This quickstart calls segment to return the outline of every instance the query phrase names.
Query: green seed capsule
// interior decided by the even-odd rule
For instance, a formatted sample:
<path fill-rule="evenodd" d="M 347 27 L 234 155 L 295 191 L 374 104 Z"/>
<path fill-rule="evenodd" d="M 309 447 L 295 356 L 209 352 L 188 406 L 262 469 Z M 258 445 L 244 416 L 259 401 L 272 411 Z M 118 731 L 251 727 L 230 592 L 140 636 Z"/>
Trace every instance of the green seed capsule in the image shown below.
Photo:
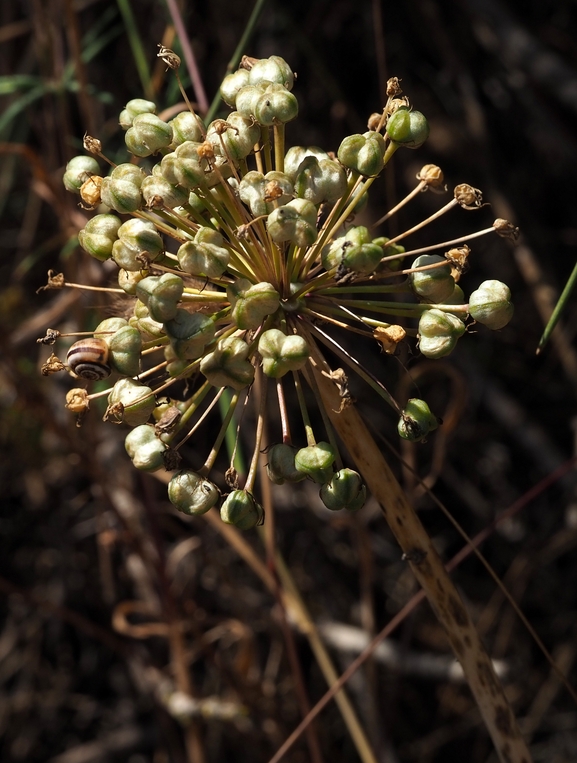
<path fill-rule="evenodd" d="M 172 128 L 173 136 L 170 146 L 173 150 L 187 141 L 202 142 L 203 136 L 202 124 L 196 115 L 188 111 L 184 111 L 176 115 L 168 124 Z"/>
<path fill-rule="evenodd" d="M 75 193 L 79 193 L 80 189 L 84 182 L 94 175 L 99 175 L 100 171 L 98 163 L 92 156 L 76 156 L 67 163 L 65 172 L 63 176 L 63 182 L 66 190 Z"/>
<path fill-rule="evenodd" d="M 175 508 L 185 514 L 196 516 L 204 514 L 214 506 L 218 500 L 220 495 L 217 487 L 211 482 L 197 473 L 187 470 L 183 470 L 176 473 L 170 481 L 168 488 L 168 497 Z"/>
<path fill-rule="evenodd" d="M 329 159 L 318 160 L 315 156 L 306 156 L 299 166 L 294 182 L 294 191 L 296 196 L 307 200 L 316 205 L 326 202 L 334 203 L 345 193 L 347 186 L 346 174 L 340 164 Z"/>
<path fill-rule="evenodd" d="M 356 171 L 365 176 L 373 177 L 380 173 L 384 165 L 383 159 L 386 148 L 383 136 L 379 133 L 370 131 L 366 133 L 348 136 L 342 142 L 338 151 L 338 159 L 343 165 Z"/>
<path fill-rule="evenodd" d="M 122 407 L 122 413 L 112 414 L 114 418 L 132 427 L 136 427 L 145 424 L 154 410 L 156 404 L 153 392 L 148 386 L 129 378 L 125 378 L 117 381 L 108 397 L 108 405 L 111 410 L 120 403 Z"/>
<path fill-rule="evenodd" d="M 359 273 L 368 274 L 373 272 L 382 258 L 382 248 L 377 244 L 372 242 L 371 237 L 367 228 L 363 226 L 357 226 L 348 231 L 345 237 L 345 242 L 342 247 L 343 254 L 342 263 L 345 267 Z"/>
<path fill-rule="evenodd" d="M 260 126 L 251 118 L 247 118 L 237 112 L 233 112 L 226 118 L 226 124 L 230 126 L 221 134 L 218 129 L 222 124 L 223 120 L 218 120 L 209 125 L 206 138 L 214 145 L 215 153 L 223 156 L 227 155 L 236 163 L 248 156 L 253 150 L 260 137 Z"/>
<path fill-rule="evenodd" d="M 236 96 L 236 111 L 246 118 L 250 118 L 255 116 L 256 105 L 265 92 L 267 87 L 265 84 L 253 85 L 250 84 L 239 89 Z"/>
<path fill-rule="evenodd" d="M 284 59 L 278 56 L 272 56 L 268 58 L 257 60 L 249 71 L 249 84 L 254 85 L 264 83 L 275 83 L 283 86 L 288 90 L 292 90 L 294 82 L 294 76 L 292 70 Z"/>
<path fill-rule="evenodd" d="M 320 442 L 313 446 L 308 446 L 299 450 L 295 457 L 295 465 L 298 470 L 306 475 L 311 477 L 316 483 L 323 484 L 329 482 L 333 475 L 333 465 L 336 455 L 334 450 L 330 444 L 326 442 Z"/>
<path fill-rule="evenodd" d="M 416 399 L 409 399 L 398 423 L 398 433 L 404 439 L 411 441 L 421 441 L 432 431 L 438 427 L 439 421 L 431 412 L 427 403 L 423 400 L 414 398 Z"/>
<path fill-rule="evenodd" d="M 190 360 L 199 358 L 203 354 L 205 347 L 213 341 L 215 333 L 215 324 L 211 317 L 200 313 L 191 313 L 179 307 L 174 318 L 164 323 L 164 328 L 170 340 L 174 355 L 181 360 Z"/>
<path fill-rule="evenodd" d="M 245 69 L 239 69 L 237 71 L 227 75 L 224 79 L 220 87 L 220 92 L 221 96 L 226 103 L 233 108 L 236 108 L 236 100 L 238 91 L 249 84 L 249 72 Z"/>
<path fill-rule="evenodd" d="M 188 202 L 188 193 L 169 183 L 162 175 L 152 174 L 144 179 L 141 188 L 141 192 L 146 205 L 151 208 L 167 207 L 173 209 Z"/>
<path fill-rule="evenodd" d="M 301 146 L 292 146 L 287 152 L 284 161 L 284 173 L 294 182 L 297 176 L 300 167 L 305 158 L 311 156 L 316 158 L 319 162 L 323 160 L 329 160 L 330 158 L 328 153 L 322 149 L 316 146 L 311 146 L 307 147 Z"/>
<path fill-rule="evenodd" d="M 263 370 L 266 375 L 273 378 L 280 378 L 290 371 L 295 371 L 303 367 L 309 358 L 310 352 L 306 340 L 298 334 L 292 334 L 288 336 L 278 329 L 272 329 L 264 331 L 259 340 L 258 349 L 263 359 Z"/>
<path fill-rule="evenodd" d="M 218 231 L 207 227 L 200 227 L 196 233 L 193 241 L 185 242 L 178 250 L 177 255 L 180 267 L 184 272 L 196 275 L 203 275 L 209 278 L 217 278 L 223 274 L 227 268 L 230 258 L 229 250 L 224 245 L 224 239 Z"/>
<path fill-rule="evenodd" d="M 136 287 L 136 294 L 143 303 L 147 305 L 149 313 L 153 320 L 160 322 L 170 321 L 176 316 L 179 302 L 182 296 L 184 288 L 184 283 L 181 277 L 171 273 L 166 273 L 161 276 L 150 276 L 141 280 Z"/>
<path fill-rule="evenodd" d="M 104 261 L 108 259 L 112 256 L 113 246 L 118 237 L 118 232 L 122 224 L 120 219 L 116 215 L 108 214 L 97 215 L 86 223 L 85 228 L 79 232 L 78 238 L 81 247 L 92 256 L 100 261 Z"/>
<path fill-rule="evenodd" d="M 280 296 L 278 292 L 270 283 L 264 282 L 253 284 L 247 279 L 239 279 L 227 288 L 227 295 L 232 307 L 232 317 L 238 328 L 243 329 L 256 329 L 267 316 L 275 312 L 280 304 Z"/>
<path fill-rule="evenodd" d="M 125 143 L 129 151 L 133 154 L 140 157 L 147 157 L 168 146 L 171 142 L 173 138 L 173 134 L 172 127 L 154 114 L 148 113 L 138 115 L 133 120 L 132 126 L 127 131 L 125 135 Z"/>
<path fill-rule="evenodd" d="M 414 292 L 423 301 L 441 304 L 446 299 L 450 297 L 454 290 L 455 284 L 454 278 L 451 274 L 451 268 L 446 258 L 436 255 L 421 255 L 414 260 L 412 267 L 417 268 L 431 265 L 437 263 L 445 263 L 445 266 L 435 268 L 418 272 L 411 273 L 409 276 L 409 281 Z"/>
<path fill-rule="evenodd" d="M 332 476 L 331 481 L 322 486 L 319 495 L 324 505 L 331 511 L 338 511 L 344 509 L 351 511 L 356 511 L 363 507 L 366 500 L 366 487 L 363 483 L 360 474 L 352 469 L 345 468 L 340 470 Z"/>
<path fill-rule="evenodd" d="M 482 283 L 477 290 L 472 293 L 469 300 L 469 313 L 476 321 L 485 325 L 492 330 L 498 330 L 507 325 L 513 316 L 514 308 L 510 300 L 511 292 L 505 284 L 496 280 L 489 280 Z"/>
<path fill-rule="evenodd" d="M 147 307 L 144 303 L 137 299 L 134 306 L 134 314 L 129 320 L 129 324 L 138 330 L 142 337 L 143 341 L 150 341 L 154 339 L 159 339 L 164 338 L 165 334 L 162 322 L 155 321 L 151 318 Z"/>
<path fill-rule="evenodd" d="M 126 130 L 132 126 L 134 118 L 141 114 L 150 113 L 154 113 L 156 110 L 156 106 L 153 102 L 137 98 L 129 101 L 126 105 L 124 110 L 120 113 L 119 122 L 122 128 Z"/>
<path fill-rule="evenodd" d="M 121 214 L 129 214 L 134 212 L 142 206 L 142 197 L 140 189 L 145 176 L 144 171 L 135 165 L 125 163 L 114 168 L 110 176 L 103 179 L 100 192 L 102 202 Z"/>
<path fill-rule="evenodd" d="M 246 530 L 263 524 L 264 520 L 264 509 L 257 503 L 252 494 L 245 490 L 235 490 L 227 496 L 220 510 L 220 515 L 223 522 L 234 525 L 239 529 Z"/>
<path fill-rule="evenodd" d="M 402 107 L 389 118 L 387 124 L 386 131 L 392 141 L 405 147 L 414 149 L 420 147 L 426 140 L 429 134 L 429 126 L 425 117 L 421 112 L 415 111 L 409 111 L 406 107 Z"/>
<path fill-rule="evenodd" d="M 293 198 L 293 186 L 291 181 L 285 173 L 272 171 L 264 175 L 257 171 L 250 171 L 242 179 L 239 186 L 239 194 L 242 201 L 250 207 L 252 213 L 255 217 L 271 213 L 277 206 L 286 204 Z"/>
<path fill-rule="evenodd" d="M 418 331 L 420 352 L 427 358 L 436 359 L 446 356 L 454 349 L 459 338 L 466 330 L 465 324 L 455 315 L 434 308 L 424 312 L 420 318 Z"/>
<path fill-rule="evenodd" d="M 267 227 L 272 239 L 279 243 L 289 241 L 300 246 L 310 246 L 316 241 L 318 234 L 316 227 L 317 209 L 312 203 L 304 199 L 295 199 L 289 203 L 274 210 L 267 218 Z"/>
<path fill-rule="evenodd" d="M 248 359 L 249 345 L 238 337 L 228 337 L 218 341 L 215 350 L 204 357 L 200 365 L 200 370 L 214 387 L 222 387 L 229 386 L 238 391 L 250 385 L 254 378 L 254 368 Z"/>
<path fill-rule="evenodd" d="M 286 482 L 295 483 L 304 480 L 306 475 L 295 467 L 295 462 L 296 448 L 284 443 L 280 443 L 272 446 L 267 453 L 267 474 L 269 479 L 275 484 L 283 484 Z"/>
<path fill-rule="evenodd" d="M 140 271 L 143 267 L 143 256 L 152 261 L 158 258 L 163 250 L 163 242 L 153 223 L 148 221 L 137 219 L 131 219 L 121 225 L 118 231 L 118 240 L 113 243 L 112 257 L 119 267 L 129 271 Z"/>
<path fill-rule="evenodd" d="M 298 114 L 298 102 L 295 96 L 282 85 L 276 84 L 272 84 L 267 87 L 265 92 L 254 105 L 254 116 L 258 123 L 265 126 L 272 126 L 273 124 L 286 123 L 295 119 Z"/>
<path fill-rule="evenodd" d="M 168 447 L 157 436 L 153 427 L 147 424 L 139 425 L 129 433 L 125 440 L 125 448 L 135 467 L 140 470 L 152 472 L 156 471 L 164 466 L 164 460 L 163 456 Z"/>
<path fill-rule="evenodd" d="M 110 349 L 109 362 L 113 369 L 122 374 L 128 376 L 136 376 L 140 371 L 140 361 L 142 346 L 142 337 L 137 329 L 129 325 L 125 325 L 119 329 L 106 340 Z"/>

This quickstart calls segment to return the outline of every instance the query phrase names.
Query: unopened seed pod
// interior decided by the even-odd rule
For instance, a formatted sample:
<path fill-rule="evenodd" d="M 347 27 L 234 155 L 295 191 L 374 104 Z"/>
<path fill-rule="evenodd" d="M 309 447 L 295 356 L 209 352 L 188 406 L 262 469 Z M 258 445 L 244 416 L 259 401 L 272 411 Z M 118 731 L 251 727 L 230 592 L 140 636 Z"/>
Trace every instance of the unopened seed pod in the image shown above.
<path fill-rule="evenodd" d="M 67 362 L 70 369 L 75 375 L 86 380 L 97 381 L 108 377 L 111 372 L 111 368 L 108 363 L 109 351 L 108 345 L 103 339 L 97 338 L 87 338 L 76 342 L 71 346 L 67 354 Z"/>
<path fill-rule="evenodd" d="M 218 500 L 220 494 L 216 486 L 204 477 L 190 470 L 183 470 L 176 473 L 171 480 L 168 487 L 168 495 L 169 499 L 176 509 L 188 515 L 201 515 L 207 512 Z"/>

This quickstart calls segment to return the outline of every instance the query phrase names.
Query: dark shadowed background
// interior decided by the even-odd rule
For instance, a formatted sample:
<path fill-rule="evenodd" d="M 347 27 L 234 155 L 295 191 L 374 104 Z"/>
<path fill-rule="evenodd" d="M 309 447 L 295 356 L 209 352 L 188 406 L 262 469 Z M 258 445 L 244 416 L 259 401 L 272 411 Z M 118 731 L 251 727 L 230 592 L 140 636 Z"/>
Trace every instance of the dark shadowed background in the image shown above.
<path fill-rule="evenodd" d="M 50 269 L 65 272 L 69 281 L 98 282 L 102 269 L 79 250 L 74 237 L 88 216 L 60 184 L 65 162 L 81 151 L 85 131 L 100 137 L 110 158 L 125 161 L 118 114 L 128 99 L 144 96 L 127 31 L 126 5 L 108 0 L 9 0 L 0 6 L 0 342 L 0 464 L 2 553 L 0 559 L 0 760 L 31 763 L 180 763 L 186 761 L 182 728 L 161 699 L 170 669 L 166 633 L 157 627 L 168 617 L 184 627 L 186 654 L 197 696 L 232 705 L 232 718 L 209 717 L 199 723 L 208 763 L 265 763 L 301 719 L 273 598 L 221 534 L 201 518 L 186 522 L 170 509 L 163 484 L 134 472 L 123 450 L 123 432 L 92 410 L 80 430 L 63 406 L 69 379 L 39 376 L 46 350 L 35 343 L 48 326 L 65 330 L 94 327 L 107 300 L 51 291 L 36 293 Z M 544 323 L 577 259 L 577 8 L 574 1 L 465 0 L 389 2 L 340 0 L 268 1 L 245 52 L 257 58 L 281 54 L 298 74 L 299 119 L 287 127 L 287 142 L 336 150 L 344 135 L 364 131 L 369 114 L 383 107 L 386 78 L 397 75 L 412 104 L 430 119 L 431 137 L 419 151 L 399 151 L 371 194 L 366 220 L 375 219 L 413 186 L 415 174 L 424 163 L 440 164 L 450 187 L 465 181 L 480 189 L 491 206 L 474 213 L 458 210 L 410 240 L 416 246 L 490 225 L 495 217 L 506 217 L 522 228 L 518 248 L 492 236 L 473 244 L 472 266 L 462 281 L 469 292 L 488 277 L 506 281 L 513 293 L 516 316 L 504 330 L 491 333 L 482 327 L 442 363 L 430 365 L 413 352 L 396 361 L 366 346 L 361 359 L 401 398 L 411 393 L 406 366 L 436 410 L 457 411 L 428 443 L 402 451 L 469 534 L 474 534 L 573 456 L 577 388 L 576 299 L 564 311 L 563 328 L 539 358 L 534 355 Z M 316 622 L 324 625 L 333 660 L 342 671 L 354 653 L 334 644 L 344 625 L 377 632 L 415 591 L 415 584 L 377 508 L 370 503 L 353 521 L 323 510 L 312 487 L 277 493 L 277 542 Z M 348 690 L 381 762 L 494 761 L 468 688 L 450 677 L 451 656 L 443 633 L 426 605 L 421 605 L 394 634 L 395 659 L 372 662 L 351 681 Z M 483 552 L 522 607 L 541 639 L 574 681 L 576 652 L 577 514 L 574 472 L 566 471 L 484 541 Z M 577 760 L 577 710 L 526 631 L 479 562 L 468 560 L 453 574 L 494 657 L 503 661 L 506 687 L 536 760 L 559 763 Z M 185 23 L 209 101 L 217 89 L 253 6 L 246 0 L 183 3 Z M 153 98 L 162 110 L 180 99 L 172 79 L 155 59 L 157 42 L 169 42 L 170 12 L 161 0 L 132 0 L 133 21 L 158 88 Z M 448 560 L 464 543 L 410 474 L 391 459 L 442 554 Z M 342 763 L 358 759 L 334 703 L 315 724 L 326 761 Z M 376 432 L 399 447 L 391 414 L 359 384 L 352 390 Z M 304 638 L 295 635 L 311 701 L 319 699 L 327 687 Z M 399 230 L 440 206 L 439 198 L 426 193 L 399 216 Z M 201 429 L 188 453 L 205 453 L 211 434 Z M 296 763 L 309 759 L 302 740 L 285 758 Z M 258 556 L 264 557 L 258 536 L 252 531 L 243 536 Z"/>

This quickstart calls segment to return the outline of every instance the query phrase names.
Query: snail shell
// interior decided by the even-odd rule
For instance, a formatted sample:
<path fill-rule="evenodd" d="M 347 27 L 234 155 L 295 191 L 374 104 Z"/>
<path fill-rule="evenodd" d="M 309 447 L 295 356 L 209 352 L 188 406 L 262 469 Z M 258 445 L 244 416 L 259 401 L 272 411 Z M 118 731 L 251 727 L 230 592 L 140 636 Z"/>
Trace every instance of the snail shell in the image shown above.
<path fill-rule="evenodd" d="M 95 338 L 87 338 L 76 342 L 71 346 L 67 354 L 67 362 L 69 367 L 77 376 L 87 380 L 100 380 L 109 376 L 111 372 L 111 368 L 108 364 L 109 349 L 107 344 L 103 339 Z"/>

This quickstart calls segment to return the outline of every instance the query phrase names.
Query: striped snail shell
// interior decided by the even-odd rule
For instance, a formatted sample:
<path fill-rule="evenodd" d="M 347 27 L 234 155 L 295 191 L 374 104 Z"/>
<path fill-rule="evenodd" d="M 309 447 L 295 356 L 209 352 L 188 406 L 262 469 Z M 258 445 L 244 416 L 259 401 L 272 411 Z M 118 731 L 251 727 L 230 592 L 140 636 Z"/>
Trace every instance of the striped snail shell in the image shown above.
<path fill-rule="evenodd" d="M 108 364 L 109 349 L 107 344 L 103 339 L 97 338 L 87 338 L 76 342 L 71 346 L 67 354 L 67 362 L 69 367 L 77 376 L 87 380 L 100 380 L 109 376 L 111 372 L 111 368 Z"/>

